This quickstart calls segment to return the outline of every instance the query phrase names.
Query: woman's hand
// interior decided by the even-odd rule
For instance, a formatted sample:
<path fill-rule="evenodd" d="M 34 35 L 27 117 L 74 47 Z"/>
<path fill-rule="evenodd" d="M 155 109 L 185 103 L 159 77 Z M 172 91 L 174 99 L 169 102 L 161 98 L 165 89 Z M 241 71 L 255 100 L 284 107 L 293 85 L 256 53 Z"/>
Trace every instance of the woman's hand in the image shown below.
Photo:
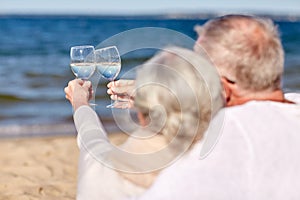
<path fill-rule="evenodd" d="M 90 81 L 84 81 L 80 79 L 74 79 L 68 83 L 68 86 L 64 89 L 66 96 L 64 97 L 69 100 L 73 107 L 74 111 L 78 109 L 80 106 L 85 105 L 89 105 L 88 101 L 91 99 L 92 95 L 92 86 Z"/>
<path fill-rule="evenodd" d="M 135 81 L 133 80 L 120 80 L 116 81 L 113 81 L 107 84 L 108 89 L 107 92 L 112 100 L 118 100 L 115 104 L 114 108 L 115 107 L 120 108 L 131 108 L 133 107 L 134 99 L 134 87 Z"/>

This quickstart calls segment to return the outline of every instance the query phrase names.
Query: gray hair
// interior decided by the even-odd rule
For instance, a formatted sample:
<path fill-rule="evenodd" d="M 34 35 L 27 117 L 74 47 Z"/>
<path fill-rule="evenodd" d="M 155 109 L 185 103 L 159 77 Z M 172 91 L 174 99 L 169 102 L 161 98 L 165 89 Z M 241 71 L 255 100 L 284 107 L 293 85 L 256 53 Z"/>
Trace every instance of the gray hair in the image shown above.
<path fill-rule="evenodd" d="M 174 143 L 178 151 L 182 148 L 189 146 L 195 141 L 201 138 L 204 132 L 207 128 L 210 121 L 217 111 L 224 106 L 224 101 L 221 92 L 222 88 L 218 74 L 215 68 L 204 55 L 200 55 L 192 51 L 177 47 L 166 48 L 143 65 L 137 72 L 136 87 L 135 105 L 151 122 L 150 128 L 164 135 L 169 142 L 175 138 L 178 140 Z"/>
<path fill-rule="evenodd" d="M 239 86 L 245 90 L 254 91 L 276 90 L 281 88 L 281 80 L 283 71 L 284 59 L 284 53 L 277 28 L 270 19 L 241 15 L 229 15 L 208 21 L 202 28 L 196 28 L 201 31 L 198 42 L 206 51 L 218 69 L 220 74 L 232 81 L 236 82 Z"/>

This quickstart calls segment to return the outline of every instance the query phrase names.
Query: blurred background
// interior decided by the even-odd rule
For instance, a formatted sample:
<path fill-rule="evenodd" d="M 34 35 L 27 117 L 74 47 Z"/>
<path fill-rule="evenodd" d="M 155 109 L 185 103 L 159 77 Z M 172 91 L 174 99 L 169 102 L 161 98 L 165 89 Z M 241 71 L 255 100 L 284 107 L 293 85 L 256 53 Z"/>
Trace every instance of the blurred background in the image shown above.
<path fill-rule="evenodd" d="M 286 54 L 284 81 L 284 88 L 286 92 L 300 91 L 300 2 L 296 0 L 281 1 L 277 0 L 256 0 L 248 1 L 212 0 L 208 1 L 190 0 L 183 1 L 165 0 L 140 1 L 136 0 L 117 0 L 113 1 L 93 0 L 78 1 L 62 0 L 43 1 L 35 0 L 9 0 L 1 1 L 0 12 L 0 137 L 24 136 L 40 134 L 74 134 L 74 129 L 72 125 L 72 108 L 65 99 L 63 90 L 69 80 L 74 78 L 69 66 L 69 51 L 71 46 L 89 44 L 96 46 L 103 41 L 112 36 L 121 32 L 135 28 L 148 27 L 161 27 L 178 31 L 196 40 L 197 36 L 193 29 L 196 24 L 200 25 L 213 17 L 231 13 L 248 14 L 253 14 L 272 18 L 279 27 L 283 44 Z M 99 115 L 108 125 L 113 123 L 111 110 L 104 107 L 111 102 L 106 92 L 106 85 L 108 81 L 104 79 L 100 79 L 96 95 L 97 111 Z M 142 63 L 151 57 L 154 51 L 141 51 L 122 56 L 122 69 L 121 74 Z M 164 38 L 168 43 L 173 44 L 172 38 Z"/>

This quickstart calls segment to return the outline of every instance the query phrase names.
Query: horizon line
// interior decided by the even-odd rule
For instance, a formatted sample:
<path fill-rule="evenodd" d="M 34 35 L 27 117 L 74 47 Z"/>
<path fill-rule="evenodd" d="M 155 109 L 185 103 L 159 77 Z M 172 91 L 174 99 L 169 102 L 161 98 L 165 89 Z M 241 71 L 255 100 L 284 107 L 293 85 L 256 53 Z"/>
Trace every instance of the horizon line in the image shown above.
<path fill-rule="evenodd" d="M 136 14 L 128 13 L 117 14 L 113 13 L 105 13 L 101 14 L 97 13 L 60 13 L 58 12 L 54 13 L 48 12 L 50 13 L 41 13 L 35 12 L 31 13 L 27 12 L 21 13 L 0 13 L 0 17 L 14 16 L 35 17 L 43 16 L 48 17 L 46 16 L 53 17 L 73 17 L 77 16 L 82 17 L 99 17 L 126 18 L 136 18 L 155 17 L 171 19 L 207 19 L 207 18 L 220 16 L 228 14 L 243 14 L 254 15 L 264 17 L 269 17 L 283 19 L 292 20 L 300 20 L 300 13 L 297 14 L 293 13 L 285 13 L 263 12 L 248 12 L 244 11 L 239 12 L 213 11 L 207 12 L 203 11 L 203 12 L 179 12 L 157 13 L 134 13 Z"/>

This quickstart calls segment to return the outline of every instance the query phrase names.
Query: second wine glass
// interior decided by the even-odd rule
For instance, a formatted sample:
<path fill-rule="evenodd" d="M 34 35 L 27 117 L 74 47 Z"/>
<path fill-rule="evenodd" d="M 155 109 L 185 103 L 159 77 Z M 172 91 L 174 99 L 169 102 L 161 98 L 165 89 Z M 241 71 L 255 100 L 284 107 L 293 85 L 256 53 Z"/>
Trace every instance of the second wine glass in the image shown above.
<path fill-rule="evenodd" d="M 115 79 L 118 75 L 121 69 L 121 60 L 120 55 L 116 46 L 109 46 L 111 47 L 107 47 L 95 50 L 94 54 L 96 69 L 103 77 L 110 81 L 114 81 Z M 114 103 L 111 104 L 105 107 L 109 108 L 113 108 L 114 107 Z"/>

